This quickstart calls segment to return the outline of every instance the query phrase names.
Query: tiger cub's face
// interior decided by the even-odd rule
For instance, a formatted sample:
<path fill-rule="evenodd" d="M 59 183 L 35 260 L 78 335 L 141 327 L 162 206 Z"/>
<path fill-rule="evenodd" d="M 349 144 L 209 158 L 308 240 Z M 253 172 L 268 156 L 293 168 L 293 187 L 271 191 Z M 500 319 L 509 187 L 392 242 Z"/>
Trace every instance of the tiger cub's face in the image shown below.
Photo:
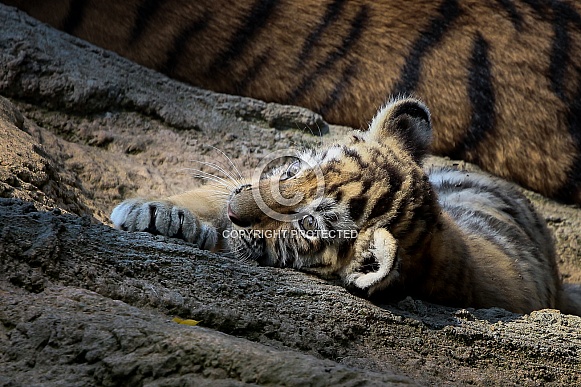
<path fill-rule="evenodd" d="M 232 223 L 228 238 L 229 246 L 237 258 L 255 260 L 264 265 L 295 268 L 314 272 L 327 277 L 335 274 L 344 277 L 354 270 L 373 270 L 374 262 L 363 259 L 370 242 L 370 232 L 379 227 L 385 228 L 397 238 L 398 233 L 413 232 L 411 222 L 423 219 L 413 219 L 406 213 L 415 213 L 432 205 L 435 198 L 420 164 L 429 145 L 431 132 L 429 111 L 422 103 L 414 99 L 395 100 L 379 111 L 367 132 L 356 131 L 342 142 L 322 149 L 304 151 L 284 167 L 276 169 L 265 178 L 259 179 L 257 183 L 241 186 L 232 193 L 227 204 L 227 214 Z"/>

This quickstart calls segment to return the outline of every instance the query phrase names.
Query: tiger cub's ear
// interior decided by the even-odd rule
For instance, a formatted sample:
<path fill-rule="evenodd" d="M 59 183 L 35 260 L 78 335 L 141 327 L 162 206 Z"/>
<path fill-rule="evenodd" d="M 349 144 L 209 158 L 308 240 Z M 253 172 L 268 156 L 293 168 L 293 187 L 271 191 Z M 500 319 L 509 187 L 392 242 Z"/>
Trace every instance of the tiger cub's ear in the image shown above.
<path fill-rule="evenodd" d="M 426 154 L 430 145 L 432 133 L 430 114 L 428 109 L 421 101 L 411 98 L 405 98 L 396 100 L 389 103 L 377 113 L 370 125 L 369 132 L 369 136 L 375 140 L 380 142 L 385 138 L 389 136 L 396 137 L 405 148 L 406 150 L 410 152 L 416 162 L 420 163 Z"/>

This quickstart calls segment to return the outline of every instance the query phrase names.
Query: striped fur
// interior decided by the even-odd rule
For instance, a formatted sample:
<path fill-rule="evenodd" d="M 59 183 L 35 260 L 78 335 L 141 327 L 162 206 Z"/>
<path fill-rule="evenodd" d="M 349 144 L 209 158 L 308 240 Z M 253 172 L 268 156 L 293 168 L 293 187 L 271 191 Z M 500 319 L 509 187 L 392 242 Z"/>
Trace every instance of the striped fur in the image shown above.
<path fill-rule="evenodd" d="M 433 152 L 473 162 L 495 175 L 507 178 L 550 197 L 581 204 L 581 67 L 581 4 L 565 0 L 417 1 L 404 4 L 396 1 L 342 0 L 244 0 L 235 2 L 219 0 L 138 0 L 120 1 L 98 0 L 3 0 L 56 27 L 118 53 L 139 63 L 195 85 L 221 92 L 245 95 L 269 101 L 302 105 L 321 113 L 329 122 L 361 127 L 383 101 L 385 95 L 415 94 L 427 102 L 435 114 Z"/>
<path fill-rule="evenodd" d="M 342 142 L 324 148 L 305 151 L 286 167 L 274 170 L 269 176 L 240 186 L 226 195 L 212 214 L 207 214 L 208 195 L 195 191 L 171 198 L 158 211 L 129 200 L 115 209 L 112 218 L 117 227 L 139 229 L 132 219 L 144 218 L 143 227 L 151 233 L 151 225 L 180 223 L 179 230 L 188 229 L 184 216 L 176 218 L 176 206 L 214 224 L 215 232 L 239 259 L 252 259 L 264 265 L 295 268 L 317 274 L 325 278 L 340 278 L 347 287 L 371 296 L 392 300 L 409 295 L 441 304 L 466 307 L 502 307 L 515 312 L 524 313 L 543 308 L 560 308 L 565 312 L 581 314 L 581 308 L 562 288 L 557 270 L 553 240 L 543 220 L 535 211 L 528 200 L 511 184 L 490 176 L 443 168 L 424 170 L 421 163 L 429 148 L 431 134 L 430 113 L 422 103 L 414 99 L 400 99 L 392 102 L 378 112 L 367 131 L 356 131 Z M 201 232 L 188 240 L 208 246 L 208 239 Z M 162 202 L 149 202 L 154 208 Z M 297 198 L 293 203 L 284 202 L 290 198 Z M 197 222 L 190 227 L 201 229 Z"/>

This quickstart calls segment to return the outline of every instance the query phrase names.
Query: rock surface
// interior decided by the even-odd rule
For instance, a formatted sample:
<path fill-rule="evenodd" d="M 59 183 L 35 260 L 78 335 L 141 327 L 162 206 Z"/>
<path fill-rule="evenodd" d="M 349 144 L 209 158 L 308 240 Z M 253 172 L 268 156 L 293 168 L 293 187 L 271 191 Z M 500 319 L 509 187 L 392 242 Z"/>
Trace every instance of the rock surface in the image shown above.
<path fill-rule="evenodd" d="M 573 385 L 580 382 L 581 318 L 543 310 L 524 317 L 501 310 L 454 310 L 407 299 L 395 306 L 375 305 L 347 293 L 343 288 L 291 270 L 257 267 L 198 250 L 185 243 L 140 233 L 129 234 L 91 223 L 89 218 L 36 210 L 32 204 L 3 198 L 0 202 L 0 257 L 0 269 L 4 275 L 0 308 L 2 364 L 0 370 L 6 381 L 17 385 L 36 380 L 56 383 L 65 369 L 80 380 L 109 384 L 120 382 L 170 384 L 187 376 L 264 384 L 335 384 L 356 385 L 364 380 L 370 384 L 395 383 L 440 383 L 545 384 Z M 184 327 L 170 321 L 171 316 L 198 320 L 202 326 L 228 335 L 196 327 Z"/>
<path fill-rule="evenodd" d="M 0 98 L 0 198 L 0 229 L 0 385 L 150 384 L 155 385 L 387 385 L 391 384 L 570 385 L 581 384 L 581 318 L 547 310 L 523 316 L 500 310 L 456 310 L 407 299 L 396 305 L 376 305 L 347 293 L 343 288 L 295 271 L 260 267 L 201 251 L 183 242 L 148 235 L 117 232 L 105 225 L 110 209 L 127 196 L 159 196 L 183 191 L 197 185 L 187 168 L 214 172 L 205 162 L 228 164 L 218 147 L 242 170 L 253 170 L 268 153 L 328 141 L 343 134 L 347 128 L 328 126 L 317 115 L 304 109 L 216 94 L 183 85 L 88 44 L 48 28 L 14 10 L 0 5 L 0 94 L 11 100 Z M 567 281 L 581 282 L 581 211 L 528 194 L 548 220 L 557 238 L 561 271 Z M 201 321 L 193 328 L 172 322 L 174 316 Z M 434 158 L 431 163 L 453 162 Z"/>

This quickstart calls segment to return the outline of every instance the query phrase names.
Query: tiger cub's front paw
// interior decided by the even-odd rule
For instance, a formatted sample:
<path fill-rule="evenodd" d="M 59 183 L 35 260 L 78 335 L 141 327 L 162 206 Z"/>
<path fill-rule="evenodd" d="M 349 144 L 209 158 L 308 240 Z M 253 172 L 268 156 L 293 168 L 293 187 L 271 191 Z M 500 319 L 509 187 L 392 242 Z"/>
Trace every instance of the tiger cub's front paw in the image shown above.
<path fill-rule="evenodd" d="M 129 199 L 116 206 L 111 214 L 110 218 L 116 228 L 127 231 L 137 231 L 148 232 L 155 235 L 162 235 L 181 239 L 196 244 L 202 249 L 211 250 L 215 248 L 217 244 L 217 232 L 216 228 L 206 223 L 200 221 L 197 216 L 185 208 L 176 206 L 169 202 L 159 201 L 148 201 L 141 199 Z"/>

